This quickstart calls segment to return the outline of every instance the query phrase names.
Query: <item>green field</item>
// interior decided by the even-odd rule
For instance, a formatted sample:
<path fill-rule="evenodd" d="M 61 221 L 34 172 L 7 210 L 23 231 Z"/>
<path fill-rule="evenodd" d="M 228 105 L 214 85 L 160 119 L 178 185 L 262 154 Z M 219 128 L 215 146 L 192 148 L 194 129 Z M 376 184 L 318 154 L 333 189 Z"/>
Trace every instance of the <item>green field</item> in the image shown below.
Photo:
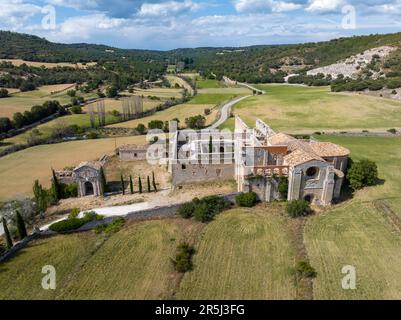
<path fill-rule="evenodd" d="M 371 96 L 345 93 L 331 93 L 329 87 L 311 87 L 284 85 L 259 85 L 258 88 L 265 90 L 267 94 L 248 98 L 235 106 L 233 112 L 238 115 L 249 125 L 254 126 L 255 120 L 259 118 L 265 121 L 276 130 L 291 133 L 312 133 L 318 131 L 333 130 L 337 131 L 354 130 L 380 130 L 385 131 L 391 128 L 401 128 L 401 102 Z M 235 120 L 231 119 L 223 126 L 233 129 Z"/>
<path fill-rule="evenodd" d="M 66 167 L 75 166 L 84 161 L 99 159 L 103 154 L 113 154 L 116 147 L 126 144 L 145 144 L 145 136 L 135 136 L 133 137 L 124 137 L 113 139 L 104 139 L 67 142 L 49 145 L 42 145 L 29 148 L 0 158 L 0 180 L 8 183 L 3 183 L 0 187 L 0 201 L 7 200 L 17 197 L 31 195 L 33 182 L 38 178 L 44 186 L 49 187 L 51 174 L 51 168 L 58 170 Z"/>
<path fill-rule="evenodd" d="M 171 298 L 175 291 L 177 282 L 177 276 L 169 259 L 174 256 L 176 247 L 181 240 L 192 236 L 199 226 L 186 221 L 164 220 L 146 222 L 131 225 L 125 228 L 105 241 L 104 237 L 90 232 L 67 236 L 58 236 L 37 241 L 19 253 L 17 257 L 0 266 L 0 299 L 153 299 L 164 299 Z M 56 268 L 57 282 L 57 289 L 48 291 L 41 288 L 42 268 L 46 265 L 52 265 Z M 29 265 L 29 271 L 24 269 Z"/>
<path fill-rule="evenodd" d="M 235 209 L 219 215 L 215 221 L 208 225 L 200 243 L 194 261 L 195 268 L 193 272 L 186 274 L 181 285 L 177 298 L 182 299 L 293 299 L 296 292 L 290 270 L 295 264 L 295 256 L 284 218 L 280 216 L 281 207 L 276 208 L 272 207 L 266 208 L 262 207 L 252 209 Z"/>
<path fill-rule="evenodd" d="M 401 138 L 393 138 L 321 137 L 322 140 L 338 143 L 350 149 L 354 159 L 367 158 L 374 161 L 378 164 L 380 178 L 385 182 L 381 185 L 367 188 L 355 194 L 354 199 L 338 205 L 322 214 L 312 218 L 306 226 L 305 241 L 311 263 L 316 269 L 319 275 L 314 284 L 314 299 L 401 299 L 401 275 L 399 271 L 401 262 L 401 254 L 400 250 L 401 236 L 399 224 L 401 217 L 401 169 L 399 160 L 401 156 Z M 357 276 L 357 290 L 346 291 L 342 289 L 341 284 L 342 275 L 341 270 L 344 265 L 351 265 L 356 268 Z"/>
<path fill-rule="evenodd" d="M 205 79 L 198 77 L 197 82 L 196 80 L 197 87 L 198 89 L 215 88 L 220 88 L 222 87 L 219 81 L 211 79 Z"/>

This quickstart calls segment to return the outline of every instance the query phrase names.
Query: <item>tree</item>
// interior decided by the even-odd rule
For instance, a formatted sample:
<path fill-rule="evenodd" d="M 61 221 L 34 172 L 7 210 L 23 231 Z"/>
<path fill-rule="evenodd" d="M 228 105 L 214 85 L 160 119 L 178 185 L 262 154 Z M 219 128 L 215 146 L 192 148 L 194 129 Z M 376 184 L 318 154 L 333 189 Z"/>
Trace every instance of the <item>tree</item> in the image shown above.
<path fill-rule="evenodd" d="M 155 192 L 157 192 L 157 184 L 156 184 L 154 172 L 152 170 L 152 181 L 153 187 Z"/>
<path fill-rule="evenodd" d="M 143 193 L 142 184 L 141 177 L 139 177 L 138 181 L 139 193 L 143 194 L 141 193 Z"/>
<path fill-rule="evenodd" d="M 116 86 L 109 86 L 106 90 L 106 96 L 109 98 L 113 98 L 117 96 L 118 94 L 118 90 Z"/>
<path fill-rule="evenodd" d="M 62 197 L 61 187 L 55 172 L 53 168 L 52 171 L 52 185 L 51 190 L 56 201 L 60 200 Z"/>
<path fill-rule="evenodd" d="M 142 135 L 146 132 L 146 128 L 145 125 L 141 124 L 138 124 L 137 128 L 136 126 L 136 131 L 141 135 Z"/>
<path fill-rule="evenodd" d="M 22 240 L 27 237 L 27 233 L 25 223 L 19 211 L 16 211 L 16 217 L 17 229 L 18 235 L 20 240 Z"/>
<path fill-rule="evenodd" d="M 293 218 L 302 217 L 302 216 L 306 216 L 312 213 L 312 211 L 308 202 L 304 200 L 293 200 L 289 202 L 288 201 L 286 208 L 287 213 Z"/>
<path fill-rule="evenodd" d="M 4 231 L 4 235 L 6 242 L 7 249 L 11 249 L 13 246 L 13 244 L 11 236 L 9 230 L 7 226 L 6 220 L 3 216 L 2 218 L 2 222 Z"/>
<path fill-rule="evenodd" d="M 150 179 L 148 175 L 147 178 L 147 189 L 149 193 L 151 192 L 151 188 Z"/>
<path fill-rule="evenodd" d="M 131 194 L 134 194 L 134 190 L 132 177 L 130 174 L 130 190 Z"/>
<path fill-rule="evenodd" d="M 103 167 L 102 166 L 100 170 L 101 182 L 103 192 L 104 194 L 107 190 L 107 182 Z"/>
<path fill-rule="evenodd" d="M 159 120 L 153 120 L 149 122 L 148 125 L 149 130 L 153 130 L 158 129 L 162 130 L 164 125 L 163 121 Z"/>
<path fill-rule="evenodd" d="M 0 89 L 0 98 L 4 98 L 8 97 L 9 93 L 7 89 L 1 88 Z"/>
<path fill-rule="evenodd" d="M 205 117 L 201 115 L 197 115 L 197 116 L 190 117 L 185 119 L 185 122 L 188 128 L 195 129 L 200 129 L 204 128 L 206 120 L 206 118 Z"/>
<path fill-rule="evenodd" d="M 124 179 L 122 174 L 121 177 L 121 182 L 122 194 L 125 195 L 125 184 Z"/>
<path fill-rule="evenodd" d="M 351 164 L 351 168 L 348 171 L 347 177 L 350 183 L 350 187 L 354 190 L 358 190 L 363 188 L 367 186 L 371 186 L 376 184 L 378 179 L 378 169 L 376 163 L 366 159 Z"/>
<path fill-rule="evenodd" d="M 34 199 L 36 203 L 36 205 L 40 213 L 44 213 L 46 211 L 48 204 L 47 198 L 47 194 L 38 180 L 35 180 L 33 188 Z"/>
<path fill-rule="evenodd" d="M 1 117 L 0 120 L 0 133 L 5 133 L 12 129 L 13 125 L 10 119 L 5 117 Z"/>
<path fill-rule="evenodd" d="M 67 95 L 71 97 L 75 97 L 76 95 L 76 91 L 74 90 L 68 90 L 67 93 Z"/>
<path fill-rule="evenodd" d="M 213 140 L 212 135 L 210 135 L 209 140 L 209 154 L 212 154 L 213 152 Z"/>

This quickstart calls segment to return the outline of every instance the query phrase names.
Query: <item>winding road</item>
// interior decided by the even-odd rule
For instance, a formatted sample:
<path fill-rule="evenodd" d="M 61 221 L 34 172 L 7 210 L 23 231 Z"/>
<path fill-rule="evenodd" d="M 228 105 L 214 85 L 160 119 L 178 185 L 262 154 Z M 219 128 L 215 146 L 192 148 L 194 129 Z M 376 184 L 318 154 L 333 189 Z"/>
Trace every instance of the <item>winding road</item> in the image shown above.
<path fill-rule="evenodd" d="M 212 125 L 205 130 L 213 130 L 217 129 L 229 119 L 230 117 L 232 107 L 242 101 L 252 96 L 253 95 L 248 95 L 246 96 L 238 97 L 231 100 L 223 105 L 220 110 L 220 118 Z M 258 89 L 246 83 L 237 83 L 238 85 L 243 86 L 253 91 L 258 92 L 261 94 L 265 94 L 267 92 Z"/>

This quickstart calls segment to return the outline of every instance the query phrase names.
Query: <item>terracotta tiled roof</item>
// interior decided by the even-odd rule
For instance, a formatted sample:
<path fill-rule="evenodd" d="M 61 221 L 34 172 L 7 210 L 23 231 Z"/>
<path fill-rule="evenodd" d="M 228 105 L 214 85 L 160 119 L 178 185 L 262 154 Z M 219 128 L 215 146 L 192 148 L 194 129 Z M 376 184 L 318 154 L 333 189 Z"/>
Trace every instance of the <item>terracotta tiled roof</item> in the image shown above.
<path fill-rule="evenodd" d="M 271 146 L 287 146 L 290 153 L 284 157 L 284 164 L 291 166 L 295 166 L 312 160 L 325 161 L 322 157 L 334 157 L 347 156 L 351 153 L 349 150 L 333 143 L 327 142 L 318 142 L 307 140 L 299 140 L 289 135 L 283 133 L 279 133 L 268 137 L 265 141 L 266 145 Z"/>
<path fill-rule="evenodd" d="M 278 145 L 288 145 L 289 142 L 296 140 L 295 138 L 291 136 L 284 133 L 278 133 L 266 138 L 266 140 L 265 141 L 267 145 L 273 145 L 271 146 Z"/>
<path fill-rule="evenodd" d="M 323 159 L 312 152 L 309 152 L 301 148 L 299 148 L 284 157 L 284 164 L 290 166 L 294 166 L 302 164 L 313 160 L 325 162 L 324 159 Z"/>
<path fill-rule="evenodd" d="M 309 144 L 312 150 L 317 154 L 322 157 L 334 157 L 347 156 L 350 154 L 350 150 L 336 144 L 329 142 L 311 142 Z"/>

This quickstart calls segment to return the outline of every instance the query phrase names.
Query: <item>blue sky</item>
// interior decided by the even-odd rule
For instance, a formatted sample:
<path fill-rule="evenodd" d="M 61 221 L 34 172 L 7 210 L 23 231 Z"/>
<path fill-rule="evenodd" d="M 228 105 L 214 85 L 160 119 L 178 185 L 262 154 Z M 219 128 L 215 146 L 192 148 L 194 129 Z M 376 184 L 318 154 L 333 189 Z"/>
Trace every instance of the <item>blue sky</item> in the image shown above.
<path fill-rule="evenodd" d="M 362 1 L 340 0 L 145 0 L 0 0 L 0 29 L 35 34 L 56 42 L 74 43 L 83 42 L 105 44 L 125 48 L 158 49 L 163 50 L 175 48 L 207 46 L 243 46 L 261 44 L 277 44 L 327 40 L 338 37 L 363 34 L 396 32 L 401 31 L 401 0 L 366 0 Z"/>

